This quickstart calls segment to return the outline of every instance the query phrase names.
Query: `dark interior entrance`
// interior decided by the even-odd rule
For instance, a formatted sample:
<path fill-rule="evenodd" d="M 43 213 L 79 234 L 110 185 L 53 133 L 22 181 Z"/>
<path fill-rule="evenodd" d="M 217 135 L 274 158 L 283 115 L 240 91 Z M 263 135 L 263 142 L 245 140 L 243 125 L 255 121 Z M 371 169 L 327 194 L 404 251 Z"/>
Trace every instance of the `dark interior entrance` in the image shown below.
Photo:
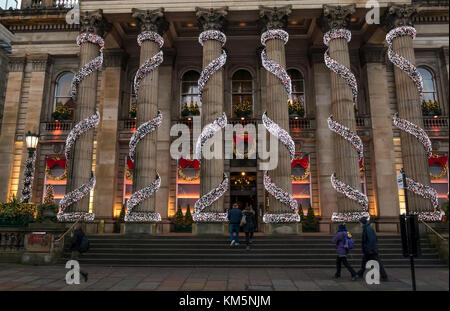
<path fill-rule="evenodd" d="M 256 226 L 255 231 L 258 231 L 258 207 L 257 203 L 256 180 L 256 173 L 248 172 L 237 172 L 235 173 L 231 173 L 231 178 L 230 209 L 231 209 L 234 203 L 237 203 L 240 209 L 243 210 L 248 204 L 252 207 L 255 212 L 256 222 Z"/>

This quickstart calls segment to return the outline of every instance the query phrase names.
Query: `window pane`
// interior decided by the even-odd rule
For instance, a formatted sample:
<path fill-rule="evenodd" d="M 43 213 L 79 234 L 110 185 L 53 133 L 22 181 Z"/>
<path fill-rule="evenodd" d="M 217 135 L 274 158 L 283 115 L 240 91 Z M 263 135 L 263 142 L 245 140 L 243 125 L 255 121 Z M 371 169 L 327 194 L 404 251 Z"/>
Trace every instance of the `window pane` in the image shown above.
<path fill-rule="evenodd" d="M 419 66 L 418 70 L 419 72 L 422 76 L 423 80 L 428 79 L 428 80 L 432 80 L 432 75 L 429 70 L 428 70 L 424 68 L 420 68 Z"/>
<path fill-rule="evenodd" d="M 423 79 L 424 91 L 427 92 L 432 92 L 436 91 L 434 89 L 434 84 L 433 80 Z"/>
<path fill-rule="evenodd" d="M 246 80 L 251 81 L 252 79 L 252 77 L 250 73 L 246 70 L 237 70 L 233 75 L 232 80 Z"/>
<path fill-rule="evenodd" d="M 298 80 L 296 81 L 292 81 L 292 92 L 296 93 L 297 92 L 304 92 L 303 85 L 303 80 L 299 81 Z"/>
<path fill-rule="evenodd" d="M 247 93 L 251 93 L 252 91 L 252 81 L 233 81 L 232 86 L 233 90 L 233 93 L 243 93 L 241 92 Z"/>
<path fill-rule="evenodd" d="M 71 83 L 74 76 L 72 73 L 64 73 L 64 74 L 60 76 L 57 82 L 56 89 L 56 96 L 59 97 L 65 97 L 70 95 Z"/>
<path fill-rule="evenodd" d="M 253 103 L 252 99 L 252 95 L 236 95 L 236 94 L 232 96 L 232 101 L 233 105 L 236 104 L 248 101 L 251 103 Z"/>
<path fill-rule="evenodd" d="M 292 80 L 303 80 L 303 77 L 300 71 L 293 69 L 289 69 L 287 72 L 291 79 Z"/>
<path fill-rule="evenodd" d="M 182 93 L 185 94 L 198 94 L 198 86 L 197 82 L 183 82 L 182 85 Z"/>
<path fill-rule="evenodd" d="M 197 82 L 200 76 L 201 75 L 197 72 L 193 70 L 192 70 L 185 73 L 182 78 L 182 81 L 190 81 Z"/>

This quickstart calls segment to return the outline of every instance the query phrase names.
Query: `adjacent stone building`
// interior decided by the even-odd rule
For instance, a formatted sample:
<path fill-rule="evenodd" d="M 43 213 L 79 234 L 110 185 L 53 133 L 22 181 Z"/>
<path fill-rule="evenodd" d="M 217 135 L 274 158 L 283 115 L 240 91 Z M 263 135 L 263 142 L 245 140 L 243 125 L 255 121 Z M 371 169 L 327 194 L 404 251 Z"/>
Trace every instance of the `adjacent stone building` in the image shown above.
<path fill-rule="evenodd" d="M 0 48 L 0 125 L 0 201 L 20 193 L 27 152 L 23 136 L 28 130 L 40 133 L 36 164 L 32 202 L 42 202 L 47 185 L 53 185 L 57 202 L 68 192 L 88 180 L 93 169 L 97 180 L 94 191 L 73 208 L 95 213 L 95 224 L 104 219 L 106 232 L 112 232 L 114 222 L 131 193 L 154 180 L 156 170 L 161 177 L 161 189 L 139 209 L 157 212 L 162 218 L 158 233 L 171 231 L 171 219 L 179 207 L 192 210 L 197 199 L 221 181 L 222 171 L 230 177 L 230 189 L 210 210 L 223 212 L 236 202 L 241 205 L 250 204 L 258 211 L 258 231 L 267 230 L 262 221 L 264 214 L 283 211 L 283 207 L 267 194 L 263 185 L 263 171 L 259 170 L 260 157 L 244 159 L 202 160 L 198 171 L 193 162 L 173 159 L 170 153 L 171 144 L 179 133 L 170 134 L 172 125 L 182 123 L 191 128 L 198 104 L 203 127 L 224 111 L 230 124 L 260 124 L 263 113 L 267 111 L 281 127 L 289 131 L 295 143 L 296 161 L 290 166 L 287 151 L 280 146 L 280 166 L 270 173 L 277 184 L 292 192 L 305 213 L 310 205 L 319 220 L 319 231 L 330 233 L 332 213 L 354 210 L 359 207 L 331 188 L 330 177 L 333 172 L 368 196 L 370 212 L 379 231 L 397 232 L 398 214 L 405 209 L 404 194 L 397 189 L 396 176 L 402 167 L 413 177 L 437 189 L 440 203 L 448 199 L 448 163 L 442 161 L 448 154 L 449 73 L 448 46 L 448 1 L 398 1 L 394 4 L 379 0 L 379 23 L 367 23 L 365 1 L 277 1 L 277 9 L 260 6 L 258 1 L 221 1 L 220 6 L 210 1 L 180 1 L 163 4 L 157 1 L 123 1 L 23 0 L 20 9 L 0 10 L 0 37 L 4 27 L 13 34 L 7 74 L 3 53 Z M 414 25 L 418 35 L 414 41 L 394 46 L 416 64 L 424 80 L 424 102 L 421 107 L 410 80 L 397 71 L 387 57 L 386 33 L 395 25 Z M 278 79 L 267 73 L 261 62 L 261 32 L 275 28 L 284 28 L 290 36 L 285 46 L 280 39 L 267 44 L 267 54 L 286 68 L 292 82 L 293 103 L 301 102 L 303 107 L 289 112 L 286 94 Z M 358 95 L 355 110 L 352 105 L 352 92 L 340 77 L 330 73 L 324 62 L 323 34 L 334 26 L 351 30 L 351 41 L 337 40 L 329 46 L 331 56 L 351 69 L 357 79 Z M 103 67 L 79 87 L 82 94 L 75 104 L 70 97 L 71 81 L 81 65 L 98 55 L 98 47 L 88 43 L 80 48 L 75 41 L 80 32 L 92 31 L 105 39 Z M 136 38 L 143 28 L 149 27 L 164 37 L 164 60 L 148 80 L 143 80 L 139 96 L 133 92 L 134 77 L 140 65 L 159 50 L 156 44 L 139 46 Z M 200 74 L 207 64 L 222 53 L 220 43 L 208 41 L 203 47 L 198 40 L 199 33 L 209 29 L 218 29 L 226 33 L 226 64 L 210 79 L 200 104 L 197 84 Z M 392 117 L 397 111 L 422 125 L 432 140 L 434 160 L 429 168 L 422 150 L 393 125 Z M 95 108 L 100 112 L 100 124 L 76 146 L 73 163 L 65 171 L 64 146 L 67 135 L 75 123 L 93 113 Z M 138 147 L 134 168 L 127 158 L 130 136 L 142 122 L 156 116 L 156 109 L 163 113 L 162 125 Z M 331 115 L 359 134 L 364 145 L 364 156 L 361 165 L 353 148 L 328 129 L 327 118 Z M 233 138 L 234 146 L 244 144 L 247 155 L 257 152 L 254 138 L 237 134 Z M 413 196 L 412 208 L 418 210 L 429 203 Z M 6 74 L 8 79 L 4 104 L 2 86 Z"/>

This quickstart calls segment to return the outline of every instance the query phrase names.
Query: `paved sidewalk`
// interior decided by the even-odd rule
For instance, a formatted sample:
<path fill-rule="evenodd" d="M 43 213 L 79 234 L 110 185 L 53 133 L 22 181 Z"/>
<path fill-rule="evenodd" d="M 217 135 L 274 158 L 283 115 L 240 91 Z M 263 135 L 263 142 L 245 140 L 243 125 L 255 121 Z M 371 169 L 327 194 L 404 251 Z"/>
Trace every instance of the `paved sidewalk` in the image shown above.
<path fill-rule="evenodd" d="M 7 264 L 0 264 L 0 291 L 7 291 L 34 290 L 39 291 L 60 290 L 64 291 L 79 290 L 107 290 L 111 291 L 132 290 L 158 290 L 167 291 L 190 290 L 213 290 L 217 291 L 234 290 L 241 291 L 245 290 L 290 291 L 333 291 L 338 290 L 365 291 L 372 290 L 407 291 L 411 290 L 410 270 L 405 268 L 387 269 L 390 282 L 383 282 L 379 285 L 367 285 L 363 279 L 352 282 L 347 271 L 343 270 L 343 277 L 337 281 L 331 278 L 334 273 L 334 269 L 254 268 L 249 269 L 239 268 L 168 268 L 146 267 L 107 267 L 87 266 L 81 267 L 89 273 L 89 278 L 87 283 L 81 279 L 80 285 L 66 285 L 65 280 L 65 275 L 68 270 L 63 266 L 31 266 Z M 449 269 L 428 268 L 416 270 L 417 290 L 449 291 Z"/>

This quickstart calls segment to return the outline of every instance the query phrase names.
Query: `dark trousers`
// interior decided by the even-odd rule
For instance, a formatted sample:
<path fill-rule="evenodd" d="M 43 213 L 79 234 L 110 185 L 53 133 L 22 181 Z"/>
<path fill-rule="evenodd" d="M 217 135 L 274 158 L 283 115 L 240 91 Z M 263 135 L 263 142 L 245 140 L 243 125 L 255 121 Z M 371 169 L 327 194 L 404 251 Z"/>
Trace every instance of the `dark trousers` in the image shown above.
<path fill-rule="evenodd" d="M 387 275 L 377 253 L 373 253 L 375 254 L 363 254 L 361 269 L 358 271 L 358 275 L 361 277 L 362 277 L 365 271 L 366 267 L 366 263 L 371 260 L 374 260 L 378 262 L 379 263 L 380 273 L 381 278 L 385 279 L 386 277 L 387 279 Z"/>
<path fill-rule="evenodd" d="M 79 251 L 72 251 L 71 255 L 71 259 L 74 260 L 75 260 L 79 261 L 81 254 Z M 88 273 L 82 270 L 81 269 L 81 264 L 80 266 L 80 273 L 82 276 L 86 276 Z"/>
<path fill-rule="evenodd" d="M 246 240 L 246 244 L 249 245 L 250 243 L 250 241 L 253 237 L 254 232 L 252 231 L 250 232 L 245 232 Z"/>
<path fill-rule="evenodd" d="M 357 275 L 355 271 L 348 262 L 346 256 L 337 256 L 336 261 L 336 272 L 335 276 L 338 277 L 342 276 L 341 275 L 341 263 L 344 265 L 351 274 L 352 277 Z"/>

